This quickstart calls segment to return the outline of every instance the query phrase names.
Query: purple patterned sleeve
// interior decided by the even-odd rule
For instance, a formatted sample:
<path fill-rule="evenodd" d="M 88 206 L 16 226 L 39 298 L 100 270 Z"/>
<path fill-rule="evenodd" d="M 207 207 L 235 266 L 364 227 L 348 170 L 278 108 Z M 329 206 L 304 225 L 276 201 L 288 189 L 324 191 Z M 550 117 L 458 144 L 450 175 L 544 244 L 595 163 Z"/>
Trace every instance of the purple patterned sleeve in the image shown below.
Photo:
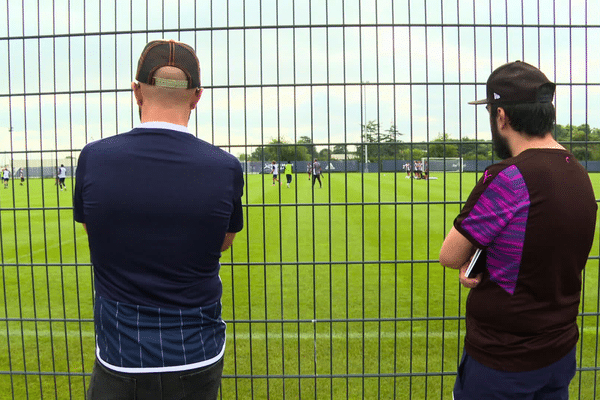
<path fill-rule="evenodd" d="M 523 177 L 517 167 L 513 165 L 503 170 L 496 176 L 486 174 L 478 185 L 488 185 L 483 191 L 474 189 L 472 196 L 481 193 L 478 198 L 470 198 L 455 224 L 458 230 L 465 233 L 482 246 L 487 248 L 487 268 L 490 274 L 490 279 L 499 285 L 510 294 L 514 293 L 522 255 L 525 232 L 530 203 L 528 190 Z M 491 182 L 486 182 L 487 178 L 491 178 Z"/>

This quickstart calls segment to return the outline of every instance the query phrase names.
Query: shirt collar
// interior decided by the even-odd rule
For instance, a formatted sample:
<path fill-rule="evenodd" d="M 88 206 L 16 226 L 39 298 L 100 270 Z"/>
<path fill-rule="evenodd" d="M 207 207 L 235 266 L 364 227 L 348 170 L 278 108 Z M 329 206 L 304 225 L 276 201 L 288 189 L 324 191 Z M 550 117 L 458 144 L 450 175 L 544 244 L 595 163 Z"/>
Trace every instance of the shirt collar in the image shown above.
<path fill-rule="evenodd" d="M 136 128 L 147 129 L 165 129 L 179 131 L 185 133 L 190 133 L 189 129 L 185 126 L 159 121 L 150 121 L 152 122 L 147 122 L 139 124 Z"/>

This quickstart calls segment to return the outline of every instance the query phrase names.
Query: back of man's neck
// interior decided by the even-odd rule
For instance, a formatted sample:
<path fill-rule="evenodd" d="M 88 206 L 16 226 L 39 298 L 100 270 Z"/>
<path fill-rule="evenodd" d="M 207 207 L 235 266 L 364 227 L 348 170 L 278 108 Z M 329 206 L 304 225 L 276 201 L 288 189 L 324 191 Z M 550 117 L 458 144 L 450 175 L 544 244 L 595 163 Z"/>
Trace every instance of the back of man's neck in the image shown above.
<path fill-rule="evenodd" d="M 140 120 L 141 123 L 150 122 L 164 122 L 173 124 L 180 125 L 187 127 L 188 125 L 190 114 L 187 112 L 185 116 L 183 113 L 172 110 L 163 110 L 152 109 L 148 110 L 143 110 Z"/>
<path fill-rule="evenodd" d="M 529 149 L 556 149 L 567 150 L 555 140 L 550 133 L 543 137 L 530 137 L 522 136 L 520 137 L 512 143 L 511 148 L 513 156 L 516 156 L 522 152 Z"/>

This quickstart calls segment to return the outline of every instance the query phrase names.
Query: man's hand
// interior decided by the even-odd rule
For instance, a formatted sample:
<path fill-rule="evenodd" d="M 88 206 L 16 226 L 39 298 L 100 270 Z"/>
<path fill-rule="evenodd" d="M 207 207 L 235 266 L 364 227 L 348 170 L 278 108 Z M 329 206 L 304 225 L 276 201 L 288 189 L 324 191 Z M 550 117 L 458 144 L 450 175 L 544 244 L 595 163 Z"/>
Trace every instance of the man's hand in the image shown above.
<path fill-rule="evenodd" d="M 474 278 L 470 278 L 466 276 L 466 271 L 469 265 L 470 261 L 470 260 L 465 263 L 465 264 L 461 266 L 459 279 L 461 284 L 465 287 L 470 289 L 474 288 L 480 283 L 483 276 L 483 275 L 484 274 L 480 273 Z"/>

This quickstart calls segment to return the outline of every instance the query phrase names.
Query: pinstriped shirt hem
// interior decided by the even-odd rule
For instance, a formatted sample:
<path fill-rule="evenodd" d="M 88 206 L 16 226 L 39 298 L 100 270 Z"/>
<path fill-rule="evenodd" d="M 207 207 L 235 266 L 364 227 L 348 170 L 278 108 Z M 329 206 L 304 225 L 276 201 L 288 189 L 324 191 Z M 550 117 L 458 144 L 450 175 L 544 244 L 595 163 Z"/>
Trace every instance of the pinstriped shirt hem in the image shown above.
<path fill-rule="evenodd" d="M 225 349 L 225 344 L 224 342 L 220 353 L 216 356 L 210 359 L 203 361 L 190 364 L 176 366 L 162 367 L 133 368 L 119 367 L 108 363 L 100 358 L 100 351 L 98 347 L 96 347 L 96 356 L 99 362 L 108 369 L 124 373 L 154 373 L 173 372 L 190 370 L 205 367 L 213 364 L 219 361 L 223 357 Z"/>
<path fill-rule="evenodd" d="M 95 308 L 96 342 L 97 357 L 104 366 L 115 371 L 133 373 L 181 371 L 203 367 L 219 361 L 223 355 L 226 337 L 226 325 L 221 316 L 221 304 L 218 302 L 201 307 L 184 309 L 176 308 L 161 308 L 123 303 L 97 296 Z"/>

